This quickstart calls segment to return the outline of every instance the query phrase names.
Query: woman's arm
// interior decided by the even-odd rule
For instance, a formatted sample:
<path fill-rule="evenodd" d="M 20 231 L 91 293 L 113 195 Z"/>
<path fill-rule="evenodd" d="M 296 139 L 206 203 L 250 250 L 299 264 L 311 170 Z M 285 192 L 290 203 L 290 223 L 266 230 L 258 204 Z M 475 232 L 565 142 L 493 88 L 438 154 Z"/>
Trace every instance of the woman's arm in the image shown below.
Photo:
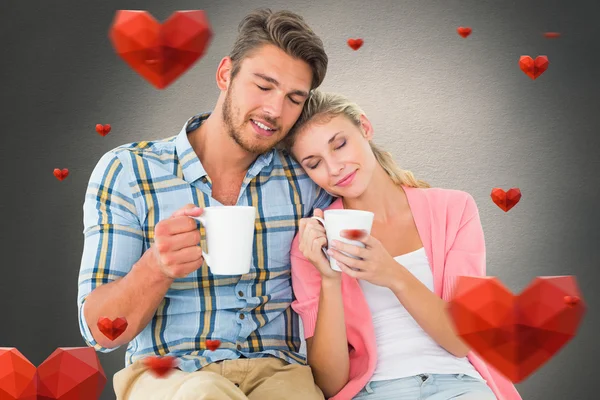
<path fill-rule="evenodd" d="M 344 315 L 341 286 L 341 279 L 328 278 L 322 280 L 320 292 L 318 309 L 314 335 L 306 340 L 307 346 L 307 356 L 308 362 L 312 369 L 316 384 L 320 387 L 326 398 L 334 396 L 347 384 L 349 377 L 349 354 Z"/>
<path fill-rule="evenodd" d="M 472 196 L 468 194 L 456 236 L 446 255 L 443 276 L 442 299 L 432 292 L 407 270 L 403 267 L 398 269 L 398 277 L 391 288 L 399 300 L 416 321 L 438 344 L 457 357 L 465 357 L 470 349 L 455 333 L 454 326 L 447 310 L 447 302 L 452 299 L 454 285 L 458 276 L 486 276 L 486 263 L 484 234 L 476 204 Z"/>
<path fill-rule="evenodd" d="M 404 267 L 399 264 L 398 273 L 398 278 L 390 288 L 405 308 L 425 332 L 442 347 L 447 351 L 457 357 L 462 357 L 466 356 L 470 349 L 455 333 L 452 322 L 446 308 L 447 303 L 430 290 Z"/>
<path fill-rule="evenodd" d="M 349 377 L 349 355 L 344 316 L 344 311 L 342 295 L 342 274 L 331 270 L 328 262 L 321 251 L 321 244 L 316 243 L 313 251 L 308 244 L 313 241 L 306 228 L 307 221 L 303 221 L 300 231 L 292 243 L 291 254 L 291 268 L 292 282 L 295 299 L 292 303 L 292 308 L 299 314 L 302 319 L 307 348 L 307 356 L 308 362 L 312 369 L 316 384 L 320 387 L 326 397 L 332 397 L 337 393 L 347 384 Z M 309 255 L 313 262 L 309 261 L 302 252 Z M 317 226 L 312 226 L 317 230 L 321 229 Z M 314 237 L 319 236 L 313 231 Z"/>

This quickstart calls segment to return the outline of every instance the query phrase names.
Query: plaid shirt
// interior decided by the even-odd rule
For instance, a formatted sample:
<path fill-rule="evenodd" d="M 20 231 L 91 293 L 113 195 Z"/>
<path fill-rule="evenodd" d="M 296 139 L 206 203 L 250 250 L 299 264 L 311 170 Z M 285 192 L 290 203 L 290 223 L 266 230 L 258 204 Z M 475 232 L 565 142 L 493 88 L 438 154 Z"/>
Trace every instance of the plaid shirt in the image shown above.
<path fill-rule="evenodd" d="M 298 352 L 300 344 L 298 315 L 289 307 L 293 299 L 290 275 L 290 247 L 300 219 L 310 214 L 314 207 L 326 208 L 332 198 L 312 182 L 300 166 L 289 157 L 276 150 L 260 155 L 250 167 L 243 181 L 237 205 L 252 205 L 258 209 L 253 248 L 253 264 L 249 273 L 241 276 L 214 276 L 204 262 L 201 268 L 185 277 L 174 281 L 149 324 L 129 343 L 126 353 L 126 366 L 141 358 L 152 355 L 169 355 L 179 358 L 179 368 L 189 373 L 218 360 L 275 356 L 290 362 L 305 364 L 306 358 Z M 83 312 L 86 296 L 97 287 L 125 276 L 153 242 L 155 225 L 186 204 L 193 203 L 201 207 L 222 205 L 211 197 L 211 181 L 188 140 L 187 133 L 195 129 L 208 117 L 209 113 L 195 116 L 188 120 L 178 135 L 161 140 L 126 144 L 110 151 L 101 158 L 91 174 L 84 202 L 84 247 L 79 276 L 78 297 L 80 331 L 87 344 L 102 352 L 114 351 L 96 344 L 87 325 L 96 321 L 85 321 Z M 205 339 L 220 339 L 221 347 L 215 351 L 206 351 Z M 201 245 L 205 246 L 204 228 L 200 225 Z"/>

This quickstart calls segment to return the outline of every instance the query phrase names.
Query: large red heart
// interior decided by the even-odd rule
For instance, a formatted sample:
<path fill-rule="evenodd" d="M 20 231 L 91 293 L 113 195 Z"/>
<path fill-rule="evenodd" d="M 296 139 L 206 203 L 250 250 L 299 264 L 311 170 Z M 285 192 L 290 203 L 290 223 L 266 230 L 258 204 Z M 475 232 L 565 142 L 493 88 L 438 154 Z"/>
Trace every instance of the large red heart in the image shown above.
<path fill-rule="evenodd" d="M 119 337 L 127 328 L 128 324 L 125 318 L 119 317 L 112 320 L 107 317 L 100 317 L 97 322 L 97 326 L 101 333 L 103 333 L 109 340 L 113 341 Z"/>
<path fill-rule="evenodd" d="M 548 69 L 549 63 L 547 56 L 540 56 L 536 57 L 535 61 L 529 56 L 521 56 L 519 61 L 519 65 L 521 69 L 526 75 L 535 80 L 538 77 L 545 71 Z"/>
<path fill-rule="evenodd" d="M 538 277 L 519 295 L 515 297 L 496 277 L 474 277 L 462 276 L 457 279 L 453 297 L 448 304 L 449 312 L 458 335 L 476 352 L 486 361 L 514 383 L 520 382 L 544 364 L 575 335 L 585 310 L 574 276 Z"/>
<path fill-rule="evenodd" d="M 58 348 L 36 369 L 16 348 L 0 348 L 0 399 L 29 400 L 91 400 L 99 398 L 107 381 L 106 377 L 94 348 L 88 347 Z"/>
<path fill-rule="evenodd" d="M 505 192 L 502 188 L 493 188 L 491 193 L 491 197 L 494 203 L 503 210 L 507 212 L 517 204 L 520 200 L 522 196 L 521 192 L 519 188 L 512 188 Z"/>
<path fill-rule="evenodd" d="M 219 348 L 221 343 L 220 340 L 213 340 L 207 339 L 205 342 L 207 349 L 211 351 L 215 351 L 218 347 Z"/>
<path fill-rule="evenodd" d="M 124 10 L 118 10 L 109 32 L 109 36 L 114 48 L 121 58 L 135 71 L 157 88 L 162 89 L 169 85 L 191 67 L 206 51 L 212 36 L 212 31 L 205 13 L 200 10 L 174 12 L 165 23 L 161 24 L 146 11 Z"/>

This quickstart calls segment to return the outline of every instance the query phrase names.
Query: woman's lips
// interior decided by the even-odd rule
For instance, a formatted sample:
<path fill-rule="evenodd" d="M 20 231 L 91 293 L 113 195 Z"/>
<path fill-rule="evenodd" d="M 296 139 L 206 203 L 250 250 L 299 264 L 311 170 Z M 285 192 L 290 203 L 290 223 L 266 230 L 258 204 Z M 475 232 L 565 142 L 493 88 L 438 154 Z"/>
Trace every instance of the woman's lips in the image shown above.
<path fill-rule="evenodd" d="M 351 184 L 357 172 L 357 170 L 355 171 L 344 178 L 335 185 L 343 187 L 347 186 Z"/>

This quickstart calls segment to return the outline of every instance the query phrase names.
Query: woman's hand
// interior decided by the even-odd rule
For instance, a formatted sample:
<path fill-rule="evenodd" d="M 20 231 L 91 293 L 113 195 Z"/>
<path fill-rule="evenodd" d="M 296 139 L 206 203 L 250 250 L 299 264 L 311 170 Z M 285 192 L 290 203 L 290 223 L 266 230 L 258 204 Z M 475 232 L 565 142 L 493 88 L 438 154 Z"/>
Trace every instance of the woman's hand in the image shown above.
<path fill-rule="evenodd" d="M 311 218 L 304 218 L 300 220 L 299 229 L 299 249 L 302 253 L 319 271 L 323 279 L 328 278 L 338 279 L 341 278 L 341 272 L 331 269 L 329 261 L 323 252 L 322 248 L 327 246 L 327 239 L 325 229 L 318 220 Z M 323 211 L 319 209 L 314 209 L 314 215 L 323 218 Z"/>
<path fill-rule="evenodd" d="M 347 239 L 360 241 L 365 244 L 365 248 L 350 244 L 334 241 L 329 246 L 330 250 L 328 252 L 331 257 L 335 258 L 342 271 L 352 277 L 364 280 L 376 285 L 389 288 L 395 287 L 398 282 L 401 278 L 400 272 L 403 267 L 397 262 L 393 258 L 376 238 L 368 235 L 366 231 L 348 230 L 341 232 L 341 236 Z M 361 258 L 357 259 L 344 255 L 340 251 Z"/>

